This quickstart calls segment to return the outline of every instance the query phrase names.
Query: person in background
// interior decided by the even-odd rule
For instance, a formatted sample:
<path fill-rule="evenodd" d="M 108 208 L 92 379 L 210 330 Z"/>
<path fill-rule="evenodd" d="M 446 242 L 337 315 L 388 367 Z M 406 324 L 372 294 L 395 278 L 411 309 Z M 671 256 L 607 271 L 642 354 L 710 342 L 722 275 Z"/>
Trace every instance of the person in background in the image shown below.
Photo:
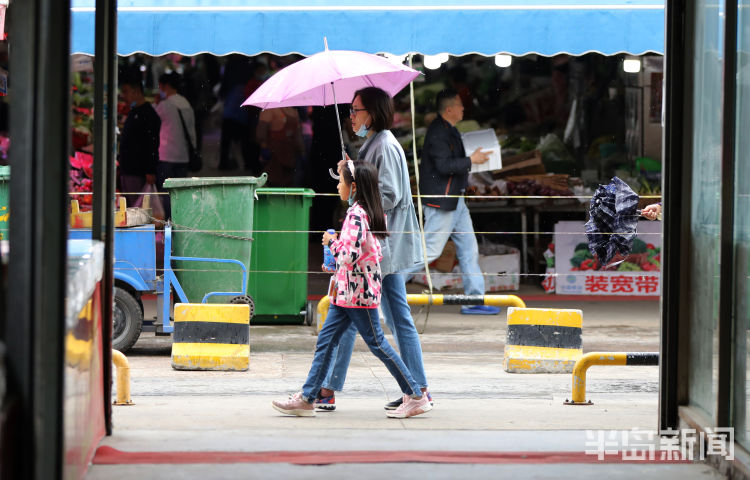
<path fill-rule="evenodd" d="M 163 183 L 166 178 L 180 178 L 188 176 L 189 149 L 188 142 L 195 146 L 197 138 L 196 136 L 194 114 L 189 102 L 183 96 L 178 93 L 180 78 L 176 72 L 161 74 L 158 81 L 161 98 L 155 109 L 161 120 L 161 124 L 159 144 L 159 161 L 157 165 L 157 188 L 164 193 Z M 171 207 L 168 195 L 163 195 L 165 218 L 171 218 Z M 188 134 L 186 139 L 185 128 Z"/>
<path fill-rule="evenodd" d="M 128 206 L 133 206 L 146 184 L 155 184 L 159 154 L 161 120 L 151 104 L 145 100 L 142 83 L 139 78 L 132 76 L 124 79 L 121 89 L 123 99 L 130 108 L 120 136 L 118 161 L 119 165 L 118 172 L 121 190 L 124 194 Z"/>
<path fill-rule="evenodd" d="M 256 137 L 260 146 L 261 156 L 264 160 L 264 169 L 268 175 L 268 185 L 272 187 L 290 187 L 294 185 L 295 171 L 299 159 L 304 155 L 304 147 L 298 110 L 292 107 L 283 107 L 263 110 L 260 114 Z"/>
<path fill-rule="evenodd" d="M 378 170 L 370 163 L 348 161 L 340 168 L 338 190 L 341 200 L 347 201 L 350 205 L 338 239 L 335 234 L 325 232 L 322 243 L 331 249 L 336 259 L 336 271 L 332 288 L 331 301 L 325 322 L 318 336 L 313 362 L 302 390 L 288 399 L 272 402 L 272 407 L 283 414 L 301 416 L 315 416 L 314 404 L 333 358 L 334 347 L 343 334 L 351 328 L 356 328 L 374 355 L 380 359 L 398 383 L 403 395 L 401 405 L 396 409 L 387 412 L 387 416 L 393 418 L 407 418 L 425 413 L 432 408 L 426 394 L 422 392 L 402 360 L 385 338 L 378 317 L 378 306 L 380 302 L 382 277 L 380 266 L 382 255 L 380 241 L 388 236 L 378 183 Z"/>
<path fill-rule="evenodd" d="M 229 55 L 225 68 L 219 95 L 223 102 L 219 169 L 224 170 L 233 170 L 239 167 L 238 163 L 231 158 L 232 147 L 235 142 L 239 143 L 242 159 L 242 167 L 248 170 L 253 170 L 258 167 L 252 163 L 249 150 L 251 137 L 250 132 L 250 121 L 248 109 L 241 105 L 246 98 L 245 93 L 245 87 L 251 75 L 251 67 L 247 59 L 240 55 Z"/>
<path fill-rule="evenodd" d="M 440 256 L 449 238 L 454 241 L 461 270 L 465 295 L 485 295 L 484 277 L 478 263 L 479 258 L 478 247 L 469 210 L 466 206 L 463 195 L 468 183 L 468 178 L 472 165 L 486 163 L 490 155 L 478 148 L 467 157 L 461 136 L 454 125 L 463 119 L 464 107 L 461 98 L 455 90 L 447 89 L 437 93 L 436 106 L 439 115 L 429 126 L 425 137 L 421 163 L 420 190 L 423 195 L 447 195 L 447 197 L 428 197 L 424 202 L 424 227 L 428 263 Z M 461 307 L 461 314 L 498 314 L 501 310 L 495 306 L 474 305 Z"/>
<path fill-rule="evenodd" d="M 641 210 L 641 215 L 650 220 L 655 220 L 661 216 L 662 210 L 662 206 L 661 202 L 649 205 Z"/>

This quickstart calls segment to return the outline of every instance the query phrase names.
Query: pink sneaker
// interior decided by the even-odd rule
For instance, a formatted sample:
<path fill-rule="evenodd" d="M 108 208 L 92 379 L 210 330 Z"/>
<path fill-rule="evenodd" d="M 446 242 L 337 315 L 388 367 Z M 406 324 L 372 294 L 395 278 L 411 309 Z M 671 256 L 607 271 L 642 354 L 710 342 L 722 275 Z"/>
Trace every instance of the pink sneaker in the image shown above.
<path fill-rule="evenodd" d="M 315 412 L 313 404 L 306 402 L 302 397 L 302 392 L 298 392 L 289 398 L 281 401 L 272 401 L 272 405 L 274 409 L 284 414 L 300 416 L 315 416 Z"/>
<path fill-rule="evenodd" d="M 386 411 L 387 417 L 394 418 L 407 418 L 425 413 L 431 410 L 432 408 L 427 394 L 423 394 L 421 398 L 415 399 L 408 395 L 404 395 L 402 404 L 394 410 Z"/>

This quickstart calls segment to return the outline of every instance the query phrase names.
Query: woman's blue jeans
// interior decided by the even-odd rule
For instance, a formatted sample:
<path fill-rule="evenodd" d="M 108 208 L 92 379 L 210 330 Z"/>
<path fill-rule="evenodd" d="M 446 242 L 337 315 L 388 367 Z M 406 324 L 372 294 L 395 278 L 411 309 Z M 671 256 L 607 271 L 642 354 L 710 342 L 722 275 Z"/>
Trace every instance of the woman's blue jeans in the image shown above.
<path fill-rule="evenodd" d="M 405 282 L 403 275 L 395 273 L 386 275 L 383 279 L 381 305 L 385 322 L 392 333 L 398 346 L 401 357 L 419 387 L 424 389 L 428 386 L 424 369 L 420 339 L 412 318 L 410 308 L 407 302 Z M 322 386 L 329 390 L 342 391 L 351 357 L 356 336 L 356 330 L 353 325 L 341 336 L 337 347 L 333 351 L 334 361 L 329 368 L 327 376 Z M 327 317 L 324 326 L 329 322 Z"/>
<path fill-rule="evenodd" d="M 413 396 L 422 396 L 420 388 L 399 356 L 385 338 L 379 320 L 377 309 L 357 308 L 345 308 L 330 304 L 325 323 L 318 335 L 314 357 L 307 379 L 302 389 L 303 399 L 310 403 L 316 399 L 332 362 L 334 346 L 339 342 L 343 334 L 351 328 L 355 328 L 363 338 L 373 354 L 381 360 L 398 383 L 403 393 Z"/>

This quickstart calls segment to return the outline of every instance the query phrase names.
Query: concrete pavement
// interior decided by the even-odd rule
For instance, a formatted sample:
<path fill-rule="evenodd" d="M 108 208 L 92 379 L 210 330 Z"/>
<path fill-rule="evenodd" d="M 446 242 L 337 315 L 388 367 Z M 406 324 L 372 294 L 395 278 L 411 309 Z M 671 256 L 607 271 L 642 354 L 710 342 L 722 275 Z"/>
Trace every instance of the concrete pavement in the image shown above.
<path fill-rule="evenodd" d="M 457 307 L 432 307 L 422 339 L 425 364 L 436 408 L 423 416 L 402 420 L 386 418 L 382 404 L 399 396 L 397 385 L 383 366 L 358 339 L 344 392 L 337 394 L 337 410 L 310 418 L 284 417 L 271 408 L 270 401 L 298 390 L 305 378 L 316 339 L 310 327 L 251 325 L 251 358 L 248 372 L 185 372 L 170 369 L 169 338 L 144 336 L 130 353 L 133 407 L 114 407 L 114 433 L 101 444 L 126 452 L 268 452 L 269 462 L 160 465 L 148 464 L 92 465 L 87 478 L 263 478 L 276 475 L 286 478 L 339 478 L 344 476 L 404 478 L 426 475 L 435 478 L 498 478 L 499 474 L 527 478 L 685 478 L 721 478 L 704 464 L 568 463 L 599 447 L 594 444 L 595 431 L 602 430 L 619 438 L 633 428 L 653 431 L 657 429 L 658 367 L 592 367 L 588 373 L 587 396 L 595 402 L 592 406 L 564 406 L 563 401 L 570 397 L 570 374 L 507 374 L 502 369 L 506 316 L 459 316 Z M 584 312 L 583 351 L 659 351 L 658 302 L 556 302 L 552 295 L 548 301 L 526 302 L 533 307 L 581 308 Z M 469 463 L 384 463 L 377 453 L 394 451 L 421 452 L 490 452 L 510 456 L 493 464 Z M 273 455 L 287 452 L 320 452 L 321 464 L 329 463 L 325 452 L 368 452 L 376 463 L 333 463 L 321 466 L 295 465 L 287 461 L 269 461 Z M 557 456 L 529 461 L 527 452 L 568 452 L 568 460 Z M 423 327 L 424 318 L 414 311 L 418 328 Z"/>

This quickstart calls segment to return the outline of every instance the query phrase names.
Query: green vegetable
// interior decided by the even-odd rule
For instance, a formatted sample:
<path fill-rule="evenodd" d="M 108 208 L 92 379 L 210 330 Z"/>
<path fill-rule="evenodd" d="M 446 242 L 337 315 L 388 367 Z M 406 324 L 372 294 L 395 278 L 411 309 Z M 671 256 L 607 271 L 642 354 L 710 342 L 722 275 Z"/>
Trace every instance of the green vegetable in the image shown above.
<path fill-rule="evenodd" d="M 636 238 L 633 242 L 632 252 L 633 254 L 646 253 L 647 251 L 646 243 L 640 239 Z"/>
<path fill-rule="evenodd" d="M 618 266 L 617 270 L 620 271 L 642 271 L 641 267 L 637 264 L 629 262 L 624 262 Z"/>
<path fill-rule="evenodd" d="M 577 250 L 574 254 L 570 261 L 573 266 L 577 268 L 580 268 L 582 262 L 588 259 L 592 259 L 593 255 L 587 250 Z"/>
<path fill-rule="evenodd" d="M 578 244 L 577 244 L 574 249 L 575 252 L 582 250 L 588 251 L 589 250 L 589 246 L 588 243 L 582 242 Z"/>

